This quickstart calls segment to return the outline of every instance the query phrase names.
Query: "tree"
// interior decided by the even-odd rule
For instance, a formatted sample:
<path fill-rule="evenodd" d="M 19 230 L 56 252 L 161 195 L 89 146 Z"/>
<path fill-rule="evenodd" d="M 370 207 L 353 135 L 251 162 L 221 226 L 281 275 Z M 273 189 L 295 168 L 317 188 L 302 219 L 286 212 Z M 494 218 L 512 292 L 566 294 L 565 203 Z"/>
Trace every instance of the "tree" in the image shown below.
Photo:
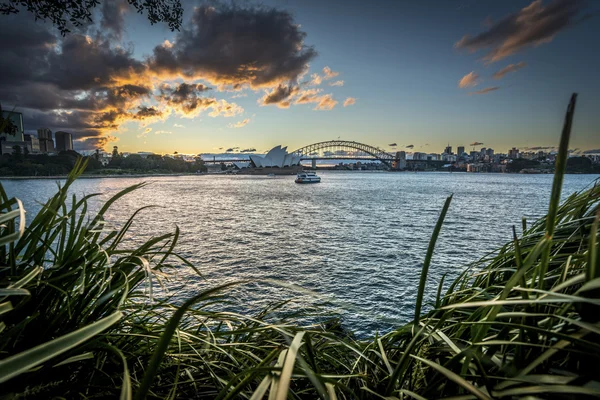
<path fill-rule="evenodd" d="M 50 20 L 60 31 L 63 36 L 70 31 L 67 26 L 69 22 L 76 27 L 82 26 L 84 23 L 93 22 L 91 18 L 93 10 L 100 2 L 99 0 L 6 0 L 0 4 L 0 14 L 6 15 L 19 13 L 22 7 L 34 15 L 35 19 Z M 180 0 L 126 0 L 132 6 L 140 13 L 146 13 L 151 24 L 162 22 L 166 22 L 172 31 L 177 30 L 181 27 L 182 21 L 183 9 Z"/>
<path fill-rule="evenodd" d="M 11 113 L 10 111 L 5 119 L 4 115 L 1 105 L 0 106 L 0 133 L 4 133 L 9 134 L 14 136 L 17 132 L 18 128 L 13 122 L 10 118 Z"/>
<path fill-rule="evenodd" d="M 22 150 L 20 146 L 16 145 L 14 147 L 13 145 L 13 150 L 12 154 L 13 156 L 16 160 L 20 160 L 22 157 Z"/>
<path fill-rule="evenodd" d="M 118 150 L 118 146 L 114 146 L 113 149 L 112 154 L 112 158 L 119 158 L 120 156 Z"/>

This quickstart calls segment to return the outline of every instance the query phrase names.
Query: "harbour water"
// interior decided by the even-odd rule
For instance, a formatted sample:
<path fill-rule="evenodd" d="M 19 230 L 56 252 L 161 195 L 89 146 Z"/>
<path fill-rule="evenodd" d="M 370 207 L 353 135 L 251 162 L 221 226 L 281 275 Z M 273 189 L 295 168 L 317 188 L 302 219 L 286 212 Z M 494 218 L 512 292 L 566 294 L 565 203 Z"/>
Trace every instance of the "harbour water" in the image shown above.
<path fill-rule="evenodd" d="M 74 191 L 79 194 L 103 193 L 104 198 L 142 180 L 150 183 L 117 202 L 106 218 L 118 227 L 138 208 L 148 205 L 158 206 L 142 212 L 130 231 L 130 245 L 173 230 L 176 224 L 182 232 L 178 252 L 197 266 L 202 273 L 202 278 L 183 267 L 172 272 L 168 286 L 169 292 L 182 300 L 209 286 L 247 278 L 251 283 L 239 286 L 234 291 L 238 306 L 254 312 L 279 300 L 294 299 L 287 307 L 291 310 L 305 310 L 308 304 L 321 305 L 324 311 L 341 315 L 345 325 L 363 335 L 385 330 L 412 319 L 420 270 L 431 233 L 445 199 L 452 192 L 454 197 L 436 248 L 428 280 L 428 299 L 433 297 L 442 274 L 447 274 L 447 281 L 458 275 L 469 262 L 475 261 L 510 239 L 512 224 L 520 228 L 522 216 L 532 221 L 546 213 L 552 182 L 552 175 L 350 172 L 319 172 L 323 183 L 315 185 L 296 185 L 293 176 L 238 176 L 216 175 L 171 177 L 86 179 L 75 182 Z M 1 181 L 7 193 L 23 200 L 30 219 L 56 188 L 56 183 L 50 180 Z M 562 196 L 587 188 L 599 175 L 566 175 Z"/>

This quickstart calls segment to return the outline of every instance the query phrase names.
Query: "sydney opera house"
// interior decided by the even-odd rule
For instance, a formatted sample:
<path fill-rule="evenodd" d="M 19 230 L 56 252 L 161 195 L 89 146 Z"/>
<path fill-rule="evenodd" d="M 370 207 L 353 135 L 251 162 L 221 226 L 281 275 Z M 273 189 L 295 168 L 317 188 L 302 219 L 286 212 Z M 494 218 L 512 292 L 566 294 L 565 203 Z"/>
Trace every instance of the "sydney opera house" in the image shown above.
<path fill-rule="evenodd" d="M 278 175 L 285 174 L 295 174 L 303 168 L 300 164 L 301 156 L 294 154 L 287 153 L 287 147 L 282 147 L 279 145 L 270 150 L 266 155 L 262 156 L 254 155 L 250 155 L 250 162 L 245 165 L 236 165 L 240 169 L 240 173 L 257 174 L 274 174 Z"/>

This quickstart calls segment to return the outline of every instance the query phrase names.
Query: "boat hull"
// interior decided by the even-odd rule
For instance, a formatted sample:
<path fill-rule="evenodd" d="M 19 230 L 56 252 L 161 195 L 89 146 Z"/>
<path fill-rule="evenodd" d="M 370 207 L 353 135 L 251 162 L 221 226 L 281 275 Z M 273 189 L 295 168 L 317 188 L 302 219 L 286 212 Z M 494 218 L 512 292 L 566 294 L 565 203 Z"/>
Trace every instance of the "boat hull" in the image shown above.
<path fill-rule="evenodd" d="M 319 180 L 300 180 L 296 179 L 295 182 L 295 183 L 302 184 L 310 184 L 319 183 L 321 182 L 320 178 Z"/>

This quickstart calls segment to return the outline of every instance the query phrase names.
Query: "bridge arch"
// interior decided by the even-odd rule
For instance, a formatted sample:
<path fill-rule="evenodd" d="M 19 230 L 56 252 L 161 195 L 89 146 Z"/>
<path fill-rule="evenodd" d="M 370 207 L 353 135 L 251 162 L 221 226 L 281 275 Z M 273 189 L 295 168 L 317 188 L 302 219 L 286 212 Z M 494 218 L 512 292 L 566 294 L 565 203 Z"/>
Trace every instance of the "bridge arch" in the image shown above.
<path fill-rule="evenodd" d="M 313 153 L 323 151 L 330 151 L 334 152 L 340 150 L 357 150 L 363 152 L 384 163 L 390 167 L 392 167 L 392 162 L 395 161 L 395 156 L 379 148 L 362 143 L 353 141 L 335 140 L 327 141 L 315 143 L 298 149 L 292 152 L 293 153 L 303 158 L 301 159 L 310 159 Z"/>

